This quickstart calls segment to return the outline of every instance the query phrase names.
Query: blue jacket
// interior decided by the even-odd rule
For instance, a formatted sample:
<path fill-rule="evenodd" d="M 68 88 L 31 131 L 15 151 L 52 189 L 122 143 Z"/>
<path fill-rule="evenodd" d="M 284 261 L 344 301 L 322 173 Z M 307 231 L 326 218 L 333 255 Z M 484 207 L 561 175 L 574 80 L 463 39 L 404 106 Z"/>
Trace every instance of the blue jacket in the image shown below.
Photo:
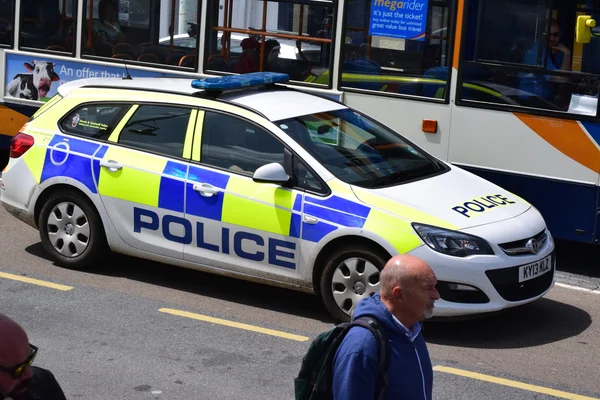
<path fill-rule="evenodd" d="M 389 345 L 389 383 L 383 400 L 412 399 L 430 400 L 432 396 L 433 370 L 428 351 L 423 337 L 420 333 L 412 342 L 394 319 L 392 315 L 381 301 L 379 293 L 364 300 L 357 306 L 354 317 L 356 318 L 362 315 L 372 315 L 381 323 L 386 333 Z M 353 327 L 344 339 L 338 350 L 334 359 L 333 376 L 333 392 L 335 400 L 374 400 L 377 378 L 377 369 L 378 353 L 376 339 L 370 331 L 360 327 Z"/>

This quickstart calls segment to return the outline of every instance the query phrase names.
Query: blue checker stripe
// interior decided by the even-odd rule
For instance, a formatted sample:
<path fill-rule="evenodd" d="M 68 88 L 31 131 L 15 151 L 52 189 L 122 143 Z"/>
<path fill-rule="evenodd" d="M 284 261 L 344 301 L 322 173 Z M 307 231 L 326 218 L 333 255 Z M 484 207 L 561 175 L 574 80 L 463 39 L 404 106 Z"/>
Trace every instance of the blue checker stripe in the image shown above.
<path fill-rule="evenodd" d="M 102 145 L 100 149 L 96 152 L 95 157 L 101 159 L 104 157 L 108 149 L 108 146 Z"/>
<path fill-rule="evenodd" d="M 56 134 L 48 145 L 49 148 L 48 151 L 52 150 L 50 148 L 59 143 L 64 143 L 69 145 L 70 152 L 74 152 L 91 156 L 94 155 L 100 146 L 100 144 L 86 141 L 82 140 L 72 137 L 68 137 L 61 135 Z"/>
<path fill-rule="evenodd" d="M 161 179 L 159 190 L 159 199 L 158 204 L 159 208 L 166 209 L 182 213 L 184 212 L 184 205 L 185 179 L 187 172 L 187 165 L 171 161 L 168 161 L 163 171 L 163 175 Z"/>
<path fill-rule="evenodd" d="M 301 212 L 302 210 L 302 196 L 301 194 L 297 194 L 295 199 L 293 207 L 293 211 Z"/>
<path fill-rule="evenodd" d="M 298 238 L 300 237 L 301 227 L 301 216 L 302 215 L 293 213 L 291 217 L 290 231 L 289 234 L 291 237 Z"/>
<path fill-rule="evenodd" d="M 108 146 L 103 145 L 96 153 L 94 158 L 92 162 L 93 164 L 92 169 L 93 167 L 94 176 L 96 180 L 97 186 L 99 186 L 100 176 L 100 160 L 105 156 L 107 149 L 108 151 Z"/>
<path fill-rule="evenodd" d="M 187 175 L 187 165 L 185 164 L 180 163 L 171 161 L 168 161 L 164 169 L 163 174 L 164 175 L 166 175 L 182 179 L 185 179 Z"/>
<path fill-rule="evenodd" d="M 358 216 L 363 218 L 367 218 L 370 211 L 370 207 L 365 206 L 355 202 L 342 198 L 338 196 L 332 196 L 326 199 L 322 199 L 306 196 L 305 199 L 306 203 L 310 203 L 318 205 Z"/>
<path fill-rule="evenodd" d="M 322 240 L 326 235 L 338 229 L 336 226 L 322 222 L 317 222 L 319 223 L 313 225 L 309 224 L 303 224 L 302 235 L 302 239 L 313 242 L 318 242 Z"/>
<path fill-rule="evenodd" d="M 184 212 L 184 198 L 185 182 L 183 181 L 163 176 L 161 179 L 159 190 L 159 199 L 158 204 L 159 208 L 166 209 L 182 213 Z"/>
<path fill-rule="evenodd" d="M 229 178 L 229 175 L 201 168 L 194 166 L 190 166 L 189 171 L 188 180 L 201 183 L 208 183 L 214 186 L 222 189 L 226 189 Z"/>
<path fill-rule="evenodd" d="M 49 149 L 46 154 L 41 178 L 41 182 L 54 177 L 68 177 L 78 181 L 87 187 L 93 193 L 97 193 L 96 185 L 93 178 L 92 167 L 92 159 L 89 157 L 71 154 L 64 151 L 54 150 L 54 161 L 62 165 L 56 165 L 51 162 L 51 152 Z"/>
<path fill-rule="evenodd" d="M 219 221 L 222 219 L 222 213 L 224 197 L 224 193 L 220 192 L 210 197 L 206 197 L 202 196 L 193 189 L 193 184 L 188 183 L 186 187 L 186 214 L 192 215 Z"/>
<path fill-rule="evenodd" d="M 222 218 L 222 213 L 224 197 L 224 193 L 220 192 L 210 197 L 201 196 L 197 191 L 193 190 L 194 182 L 201 183 L 207 183 L 222 189 L 226 189 L 229 178 L 229 176 L 225 174 L 194 166 L 190 166 L 188 174 L 188 182 L 186 186 L 186 207 L 185 212 L 188 214 L 209 219 L 220 221 Z"/>
<path fill-rule="evenodd" d="M 221 192 L 209 197 L 204 197 L 194 190 L 194 182 L 201 183 L 207 183 L 222 189 L 226 189 L 229 181 L 229 175 L 194 166 L 190 166 L 188 177 L 188 183 L 185 189 L 186 193 L 186 206 L 185 210 L 186 214 L 195 215 L 195 216 L 220 221 L 223 214 L 223 200 L 225 197 L 225 193 Z"/>
<path fill-rule="evenodd" d="M 304 213 L 315 217 L 322 220 L 334 223 L 340 225 L 350 227 L 355 227 L 362 228 L 366 220 L 365 218 L 361 218 L 357 216 L 343 213 L 329 209 L 321 207 L 308 203 L 306 203 L 304 207 Z"/>

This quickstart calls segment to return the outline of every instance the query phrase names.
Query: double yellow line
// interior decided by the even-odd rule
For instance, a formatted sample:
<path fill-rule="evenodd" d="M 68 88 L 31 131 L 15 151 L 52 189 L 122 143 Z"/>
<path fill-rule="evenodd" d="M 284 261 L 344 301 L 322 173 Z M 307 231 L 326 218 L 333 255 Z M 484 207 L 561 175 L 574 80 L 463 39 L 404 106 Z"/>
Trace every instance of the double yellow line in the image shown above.
<path fill-rule="evenodd" d="M 168 308 L 162 308 L 158 310 L 161 312 L 202 321 L 211 323 L 240 329 L 255 332 L 287 339 L 301 342 L 308 341 L 308 337 L 288 333 L 284 332 L 241 323 L 231 321 L 194 313 Z"/>
<path fill-rule="evenodd" d="M 36 285 L 50 288 L 63 291 L 69 291 L 73 289 L 73 287 L 54 283 L 40 280 L 21 276 L 2 272 L 0 272 L 0 278 L 10 279 L 11 280 L 23 282 Z"/>
<path fill-rule="evenodd" d="M 539 393 L 565 399 L 576 400 L 598 400 L 598 399 L 590 397 L 552 389 L 540 386 L 533 385 L 511 380 L 496 377 L 468 371 L 449 367 L 439 366 L 434 366 L 434 371 L 446 373 L 478 380 L 515 388 Z"/>

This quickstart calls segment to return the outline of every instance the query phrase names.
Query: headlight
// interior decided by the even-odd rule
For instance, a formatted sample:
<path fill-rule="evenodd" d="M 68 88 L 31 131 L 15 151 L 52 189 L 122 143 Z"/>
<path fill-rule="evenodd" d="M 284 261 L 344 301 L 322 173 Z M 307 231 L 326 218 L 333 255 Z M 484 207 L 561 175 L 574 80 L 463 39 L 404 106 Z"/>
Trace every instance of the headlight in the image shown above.
<path fill-rule="evenodd" d="M 426 244 L 433 249 L 439 252 L 453 256 L 460 257 L 465 257 L 471 255 L 482 254 L 493 255 L 494 252 L 489 244 L 483 239 L 472 235 L 423 224 L 413 223 L 412 226 Z"/>

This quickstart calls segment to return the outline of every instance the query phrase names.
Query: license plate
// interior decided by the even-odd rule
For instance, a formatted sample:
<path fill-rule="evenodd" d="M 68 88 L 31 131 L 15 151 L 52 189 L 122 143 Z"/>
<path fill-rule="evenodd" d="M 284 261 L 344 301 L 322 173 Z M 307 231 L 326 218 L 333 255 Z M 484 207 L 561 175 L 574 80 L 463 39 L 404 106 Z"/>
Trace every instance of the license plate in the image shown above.
<path fill-rule="evenodd" d="M 548 257 L 533 263 L 519 267 L 519 282 L 522 282 L 533 279 L 542 275 L 546 273 L 552 269 L 551 256 Z"/>

